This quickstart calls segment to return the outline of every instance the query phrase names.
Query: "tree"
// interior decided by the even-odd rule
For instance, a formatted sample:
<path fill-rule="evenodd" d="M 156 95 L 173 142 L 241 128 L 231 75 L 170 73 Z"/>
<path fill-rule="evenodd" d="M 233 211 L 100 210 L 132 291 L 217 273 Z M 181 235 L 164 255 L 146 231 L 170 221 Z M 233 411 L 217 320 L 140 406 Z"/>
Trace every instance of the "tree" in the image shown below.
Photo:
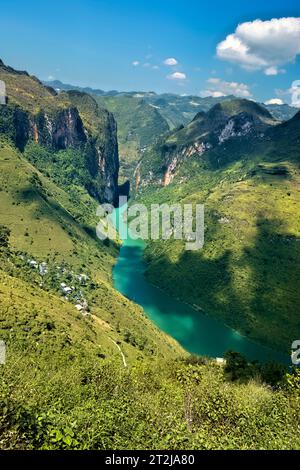
<path fill-rule="evenodd" d="M 241 379 L 245 379 L 248 375 L 248 363 L 245 357 L 241 354 L 237 352 L 231 351 L 227 351 L 224 355 L 225 361 L 226 359 L 226 364 L 224 369 L 232 381 Z"/>
<path fill-rule="evenodd" d="M 9 228 L 3 225 L 0 225 L 0 248 L 7 248 L 8 246 L 9 239 L 10 233 L 11 232 Z"/>

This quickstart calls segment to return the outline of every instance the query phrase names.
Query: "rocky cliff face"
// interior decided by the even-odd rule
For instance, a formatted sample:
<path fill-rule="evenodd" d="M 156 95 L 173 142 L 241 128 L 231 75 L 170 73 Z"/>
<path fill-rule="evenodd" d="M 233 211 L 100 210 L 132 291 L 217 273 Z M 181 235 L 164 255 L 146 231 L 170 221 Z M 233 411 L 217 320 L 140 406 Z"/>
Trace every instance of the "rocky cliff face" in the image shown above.
<path fill-rule="evenodd" d="M 52 115 L 42 111 L 36 116 L 29 116 L 29 132 L 28 138 L 32 138 L 35 142 L 49 147 L 55 150 L 65 149 L 69 147 L 77 147 L 86 142 L 87 138 L 81 118 L 76 108 L 66 108 L 68 109 L 63 109 Z"/>
<path fill-rule="evenodd" d="M 87 137 L 89 147 L 91 152 L 88 164 L 89 170 L 92 176 L 102 180 L 103 197 L 106 201 L 116 203 L 118 198 L 118 188 L 119 158 L 117 132 L 117 125 L 115 120 L 113 114 L 98 104 L 93 97 L 83 92 L 72 90 L 62 94 L 63 97 L 75 107 L 83 121 L 84 127 L 84 131 Z"/>
<path fill-rule="evenodd" d="M 78 146 L 83 143 L 85 143 L 87 139 L 81 119 L 76 108 L 70 108 L 61 110 L 54 115 L 41 111 L 35 116 L 23 110 L 19 107 L 12 105 L 0 106 L 0 117 L 1 121 L 0 128 L 1 132 L 8 134 L 12 139 L 21 152 L 30 138 L 38 143 L 54 150 L 59 150 Z"/>
<path fill-rule="evenodd" d="M 136 172 L 138 176 L 138 186 L 145 185 L 152 181 L 166 186 L 172 182 L 183 162 L 192 157 L 204 158 L 210 164 L 211 151 L 223 156 L 214 163 L 220 166 L 225 163 L 227 159 L 233 158 L 228 149 L 231 144 L 238 140 L 241 146 L 264 138 L 266 130 L 278 123 L 266 110 L 255 103 L 245 100 L 232 100 L 215 106 L 207 113 L 202 112 L 198 113 L 190 124 L 170 135 L 163 141 L 144 156 Z M 151 168 L 151 161 L 154 162 Z"/>
<path fill-rule="evenodd" d="M 106 111 L 104 122 L 102 126 L 102 131 L 100 136 L 96 141 L 95 146 L 97 159 L 95 160 L 97 172 L 102 176 L 104 183 L 105 181 L 104 196 L 105 200 L 117 204 L 118 194 L 119 155 L 118 151 L 117 128 L 117 124 L 112 114 Z"/>
<path fill-rule="evenodd" d="M 5 82 L 7 93 L 7 105 L 0 105 L 0 132 L 9 136 L 20 151 L 23 151 L 28 141 L 31 140 L 53 151 L 57 151 L 69 148 L 81 149 L 86 157 L 86 166 L 96 183 L 93 187 L 87 188 L 95 198 L 116 204 L 118 196 L 118 183 L 119 161 L 117 137 L 117 127 L 113 115 L 104 109 L 100 109 L 92 97 L 83 93 L 76 97 L 78 102 L 73 103 L 72 95 L 65 94 L 59 95 L 52 89 L 44 86 L 41 82 L 27 73 L 18 71 L 6 66 L 0 60 L 0 78 Z M 86 121 L 86 117 L 89 113 L 91 124 Z"/>

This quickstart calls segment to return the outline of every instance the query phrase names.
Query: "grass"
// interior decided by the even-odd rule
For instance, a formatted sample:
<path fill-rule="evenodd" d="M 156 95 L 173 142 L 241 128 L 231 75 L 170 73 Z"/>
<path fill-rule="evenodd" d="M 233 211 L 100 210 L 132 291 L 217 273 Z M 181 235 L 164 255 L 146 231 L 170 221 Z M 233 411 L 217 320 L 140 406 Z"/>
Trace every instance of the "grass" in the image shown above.
<path fill-rule="evenodd" d="M 10 229 L 10 246 L 14 253 L 21 252 L 40 262 L 46 262 L 50 265 L 57 266 L 63 263 L 76 273 L 88 272 L 94 284 L 87 294 L 92 314 L 109 323 L 124 343 L 125 331 L 130 331 L 136 338 L 136 344 L 149 343 L 155 352 L 172 350 L 167 338 L 158 332 L 144 316 L 140 309 L 116 292 L 111 285 L 111 271 L 117 255 L 117 246 L 112 243 L 109 247 L 96 238 L 95 231 L 97 220 L 95 215 L 96 203 L 89 195 L 82 190 L 75 200 L 32 166 L 12 147 L 7 143 L 2 142 L 0 152 L 1 178 L 0 182 L 1 194 L 1 224 Z M 64 309 L 66 303 L 59 294 L 60 309 Z M 28 281 L 36 288 L 36 281 L 29 278 Z M 157 346 L 161 341 L 166 345 Z M 12 316 L 11 325 L 16 320 Z M 26 300 L 25 288 L 23 294 Z M 73 304 L 72 309 L 77 312 Z M 51 295 L 56 293 L 55 289 Z M 135 348 L 130 346 L 130 350 Z"/>
<path fill-rule="evenodd" d="M 42 109 L 49 112 L 54 112 L 59 108 L 64 108 L 69 105 L 68 101 L 63 98 L 62 95 L 58 95 L 42 85 L 38 79 L 23 72 L 18 72 L 8 67 L 0 65 L 0 79 L 5 82 L 7 96 L 9 96 L 9 104 L 18 105 L 25 111 L 27 111 L 33 114 L 37 114 Z"/>

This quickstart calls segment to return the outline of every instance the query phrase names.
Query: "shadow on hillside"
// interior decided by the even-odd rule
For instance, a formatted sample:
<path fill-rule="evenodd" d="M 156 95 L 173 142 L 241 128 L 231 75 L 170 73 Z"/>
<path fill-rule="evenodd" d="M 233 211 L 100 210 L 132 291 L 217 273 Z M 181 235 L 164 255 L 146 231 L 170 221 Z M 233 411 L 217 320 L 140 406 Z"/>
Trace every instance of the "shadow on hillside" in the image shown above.
<path fill-rule="evenodd" d="M 280 221 L 274 219 L 270 220 L 260 217 L 257 221 L 257 234 L 252 248 L 245 247 L 240 257 L 236 255 L 234 244 L 218 258 L 208 259 L 202 251 L 183 251 L 177 263 L 172 263 L 165 254 L 153 260 L 149 270 L 149 280 L 166 289 L 170 294 L 202 307 L 204 311 L 223 321 L 228 325 L 246 335 L 263 342 L 274 348 L 285 349 L 289 351 L 292 340 L 300 336 L 300 323 L 299 319 L 300 297 L 299 287 L 300 269 L 300 240 L 288 234 L 286 229 Z"/>
<path fill-rule="evenodd" d="M 257 233 L 254 248 L 244 250 L 242 262 L 250 267 L 252 274 L 252 299 L 249 305 L 249 309 L 255 316 L 257 325 L 261 337 L 265 336 L 272 345 L 279 347 L 285 346 L 288 352 L 293 340 L 300 337 L 300 322 L 299 318 L 300 298 L 299 286 L 300 272 L 300 240 L 289 233 L 283 222 L 277 219 L 267 219 L 260 217 L 257 221 Z"/>

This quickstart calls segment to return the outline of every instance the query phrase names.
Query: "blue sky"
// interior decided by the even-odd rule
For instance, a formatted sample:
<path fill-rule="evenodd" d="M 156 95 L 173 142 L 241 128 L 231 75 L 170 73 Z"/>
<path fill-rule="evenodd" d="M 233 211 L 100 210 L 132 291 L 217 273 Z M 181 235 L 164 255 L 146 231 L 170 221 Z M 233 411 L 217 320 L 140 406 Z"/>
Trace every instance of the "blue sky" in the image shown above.
<path fill-rule="evenodd" d="M 249 2 L 232 0 L 207 2 L 192 0 L 59 0 L 2 0 L 0 4 L 0 56 L 4 62 L 16 68 L 25 69 L 43 79 L 51 77 L 73 84 L 91 86 L 104 89 L 139 90 L 185 94 L 216 95 L 227 94 L 231 91 L 242 96 L 264 101 L 274 98 L 289 102 L 291 97 L 288 91 L 293 81 L 300 78 L 300 16 L 300 5 L 298 0 L 274 0 L 270 2 L 255 1 Z M 291 26 L 288 22 L 266 23 L 267 19 L 299 18 Z M 246 22 L 250 23 L 237 32 L 237 26 Z M 245 55 L 244 49 L 250 46 L 250 52 Z M 274 26 L 277 30 L 276 36 L 272 37 Z M 259 18 L 262 23 L 252 23 Z M 226 40 L 229 34 L 235 35 Z"/>

